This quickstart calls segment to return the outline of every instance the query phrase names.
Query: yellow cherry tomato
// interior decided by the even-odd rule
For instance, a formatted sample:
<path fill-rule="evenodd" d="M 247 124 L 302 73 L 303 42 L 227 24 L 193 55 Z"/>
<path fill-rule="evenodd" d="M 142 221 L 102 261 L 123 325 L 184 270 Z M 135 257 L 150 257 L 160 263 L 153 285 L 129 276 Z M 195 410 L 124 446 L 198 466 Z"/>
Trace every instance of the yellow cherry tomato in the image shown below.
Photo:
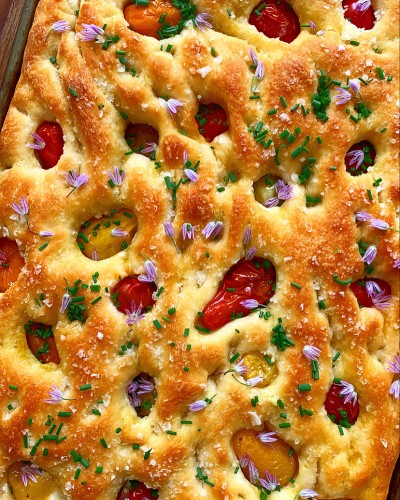
<path fill-rule="evenodd" d="M 161 16 L 165 15 L 164 22 L 169 24 L 171 26 L 176 26 L 182 18 L 180 10 L 173 6 L 169 0 L 150 0 L 148 6 L 131 4 L 124 8 L 124 16 L 127 21 L 134 31 L 143 35 L 150 36 L 159 39 L 158 31 L 162 25 L 159 21 Z"/>
<path fill-rule="evenodd" d="M 254 377 L 259 376 L 263 378 L 262 382 L 255 385 L 255 387 L 264 387 L 268 386 L 277 375 L 277 369 L 275 365 L 270 365 L 265 359 L 263 355 L 259 352 L 251 352 L 244 355 L 243 358 L 243 365 L 247 367 L 248 369 L 246 373 L 242 376 L 247 380 Z"/>
<path fill-rule="evenodd" d="M 83 224 L 78 235 L 78 243 L 84 255 L 94 260 L 102 260 L 112 256 L 124 249 L 129 245 L 137 229 L 137 218 L 129 209 L 122 209 L 117 211 L 113 211 L 109 214 L 105 214 L 100 217 L 93 217 Z"/>
<path fill-rule="evenodd" d="M 29 462 L 16 462 L 8 468 L 7 473 L 8 485 L 12 488 L 13 496 L 16 500 L 46 500 L 50 498 L 52 494 L 56 492 L 59 486 L 49 473 L 41 469 Z M 24 474 L 28 481 L 25 487 L 22 478 Z M 29 478 L 30 475 L 35 478 L 36 482 Z"/>
<path fill-rule="evenodd" d="M 248 429 L 241 429 L 233 437 L 233 446 L 236 456 L 240 460 L 246 453 L 259 472 L 260 477 L 264 478 L 267 471 L 272 475 L 276 475 L 277 479 L 281 486 L 287 485 L 291 477 L 295 477 L 298 471 L 298 459 L 294 450 L 289 457 L 290 445 L 285 442 L 277 436 L 277 441 L 268 444 L 262 443 L 257 436 L 260 432 Z M 248 467 L 242 469 L 245 476 L 249 480 L 249 474 Z"/>
<path fill-rule="evenodd" d="M 278 177 L 272 174 L 267 174 L 254 183 L 254 192 L 255 198 L 259 203 L 263 204 L 271 198 L 276 196 L 275 184 L 278 179 Z"/>

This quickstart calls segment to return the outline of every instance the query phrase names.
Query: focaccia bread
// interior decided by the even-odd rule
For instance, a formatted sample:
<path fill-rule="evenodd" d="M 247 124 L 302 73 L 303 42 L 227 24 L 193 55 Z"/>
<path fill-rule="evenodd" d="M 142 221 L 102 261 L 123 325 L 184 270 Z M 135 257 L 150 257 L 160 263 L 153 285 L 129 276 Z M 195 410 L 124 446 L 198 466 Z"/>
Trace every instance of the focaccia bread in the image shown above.
<path fill-rule="evenodd" d="M 398 451 L 399 393 L 398 321 L 399 255 L 396 209 L 399 201 L 398 68 L 398 1 L 388 0 L 290 0 L 131 0 L 40 0 L 29 38 L 20 79 L 0 136 L 0 498 L 142 499 L 288 499 L 385 500 Z"/>

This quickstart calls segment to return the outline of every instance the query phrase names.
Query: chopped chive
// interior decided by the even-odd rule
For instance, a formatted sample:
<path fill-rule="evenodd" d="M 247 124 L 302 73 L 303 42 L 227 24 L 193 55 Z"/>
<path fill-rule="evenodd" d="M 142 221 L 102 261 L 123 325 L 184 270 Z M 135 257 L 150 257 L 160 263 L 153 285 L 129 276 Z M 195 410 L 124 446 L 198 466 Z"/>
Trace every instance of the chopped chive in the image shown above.
<path fill-rule="evenodd" d="M 279 426 L 281 428 L 289 428 L 291 427 L 291 423 L 287 422 L 282 422 L 284 423 L 280 423 Z"/>
<path fill-rule="evenodd" d="M 98 297 L 91 302 L 91 305 L 94 305 L 102 299 L 102 296 L 100 296 Z"/>
<path fill-rule="evenodd" d="M 294 288 L 301 289 L 302 287 L 302 286 L 294 282 L 291 282 L 291 286 L 296 287 Z"/>
<path fill-rule="evenodd" d="M 97 468 L 96 466 L 95 473 L 97 474 L 101 474 L 103 471 L 103 467 L 99 466 Z"/>
<path fill-rule="evenodd" d="M 341 353 L 339 352 L 337 352 L 333 358 L 332 361 L 335 362 L 336 362 L 338 358 L 339 358 Z"/>
<path fill-rule="evenodd" d="M 369 199 L 372 201 L 373 201 L 373 198 L 372 193 L 370 189 L 367 190 L 367 191 Z"/>
<path fill-rule="evenodd" d="M 284 97 L 285 96 L 280 96 L 280 101 L 282 104 L 285 109 L 287 107 L 287 103 Z"/>
<path fill-rule="evenodd" d="M 351 40 L 350 43 L 350 45 L 357 46 L 361 45 L 359 44 L 361 43 L 355 40 Z"/>
<path fill-rule="evenodd" d="M 382 68 L 378 67 L 376 69 L 378 76 L 380 80 L 384 80 L 385 78 L 384 72 L 383 72 Z"/>
<path fill-rule="evenodd" d="M 311 391 L 311 385 L 307 383 L 302 383 L 304 384 L 298 384 L 298 389 L 300 392 L 304 392 Z"/>
<path fill-rule="evenodd" d="M 277 403 L 279 407 L 279 408 L 283 409 L 284 408 L 284 404 L 282 400 L 279 399 L 277 402 Z"/>
<path fill-rule="evenodd" d="M 81 469 L 77 468 L 74 475 L 74 479 L 77 480 L 79 478 L 81 471 Z"/>
<path fill-rule="evenodd" d="M 16 391 L 18 390 L 18 386 L 14 385 L 9 385 L 9 389 L 12 390 Z"/>
<path fill-rule="evenodd" d="M 80 391 L 83 391 L 90 390 L 92 387 L 90 383 L 89 384 L 85 384 L 80 387 Z"/>
<path fill-rule="evenodd" d="M 59 413 L 58 411 L 58 416 L 61 417 L 70 417 L 72 416 L 72 412 L 66 411 L 60 411 Z"/>
<path fill-rule="evenodd" d="M 162 326 L 158 319 L 154 320 L 153 321 L 153 322 L 157 329 L 162 329 Z"/>
<path fill-rule="evenodd" d="M 268 115 L 272 115 L 277 113 L 277 110 L 276 109 L 272 109 L 267 112 Z"/>
<path fill-rule="evenodd" d="M 128 120 L 128 116 L 124 111 L 120 111 L 120 113 L 121 117 L 125 120 Z"/>
<path fill-rule="evenodd" d="M 343 286 L 345 286 L 349 285 L 352 281 L 352 279 L 350 278 L 346 280 L 340 280 L 337 274 L 334 274 L 333 277 L 334 281 L 339 284 Z"/>
<path fill-rule="evenodd" d="M 318 302 L 318 308 L 322 310 L 325 310 L 326 309 L 326 305 L 324 301 L 325 300 L 321 300 L 319 301 Z"/>
<path fill-rule="evenodd" d="M 166 433 L 170 435 L 175 435 L 173 436 L 177 435 L 177 432 L 169 430 L 167 430 Z"/>
<path fill-rule="evenodd" d="M 297 103 L 297 104 L 293 106 L 290 110 L 292 112 L 296 111 L 299 107 L 301 105 Z"/>
<path fill-rule="evenodd" d="M 76 98 L 77 96 L 78 98 L 78 94 L 77 92 L 74 88 L 70 87 L 69 86 L 69 91 L 72 96 Z"/>
<path fill-rule="evenodd" d="M 186 420 L 182 420 L 180 423 L 183 425 L 191 425 L 192 423 L 192 421 Z"/>
<path fill-rule="evenodd" d="M 163 291 L 164 289 L 164 288 L 162 285 L 158 290 L 156 294 L 157 297 L 159 297 Z"/>
<path fill-rule="evenodd" d="M 43 245 L 39 247 L 39 251 L 43 251 L 48 245 L 48 243 L 44 243 Z"/>
<path fill-rule="evenodd" d="M 230 363 L 233 363 L 237 359 L 240 357 L 240 353 L 235 353 L 229 360 Z"/>

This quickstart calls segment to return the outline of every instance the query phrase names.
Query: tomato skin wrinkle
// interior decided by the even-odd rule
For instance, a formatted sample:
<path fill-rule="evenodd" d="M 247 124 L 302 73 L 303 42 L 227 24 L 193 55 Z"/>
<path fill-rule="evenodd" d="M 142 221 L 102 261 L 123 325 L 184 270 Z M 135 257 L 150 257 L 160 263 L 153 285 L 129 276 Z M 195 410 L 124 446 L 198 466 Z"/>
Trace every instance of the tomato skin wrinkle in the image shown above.
<path fill-rule="evenodd" d="M 132 304 L 135 304 L 136 308 L 141 305 L 142 309 L 154 305 L 155 301 L 152 296 L 156 289 L 156 285 L 153 283 L 139 281 L 138 276 L 128 276 L 116 284 L 111 291 L 111 295 L 118 293 L 116 301 L 120 304 L 116 307 L 120 312 L 125 313 L 132 310 Z"/>
<path fill-rule="evenodd" d="M 385 295 L 391 295 L 391 288 L 389 284 L 383 280 L 376 278 L 365 278 L 356 281 L 351 284 L 350 288 L 356 297 L 360 307 L 374 307 L 372 300 L 372 298 L 368 295 L 367 290 L 365 285 L 368 281 L 375 281 L 382 291 L 383 290 Z M 363 283 L 363 285 L 359 283 Z"/>
<path fill-rule="evenodd" d="M 342 4 L 344 11 L 344 17 L 358 28 L 367 30 L 371 30 L 374 26 L 376 19 L 374 10 L 372 6 L 368 7 L 364 12 L 358 11 L 356 9 L 357 0 L 343 0 Z"/>
<path fill-rule="evenodd" d="M 338 424 L 343 417 L 338 410 L 344 410 L 347 414 L 347 418 L 348 422 L 352 425 L 356 422 L 359 412 L 359 405 L 358 401 L 354 404 L 350 401 L 344 404 L 344 397 L 342 397 L 338 394 L 343 390 L 343 386 L 340 384 L 333 383 L 330 388 L 327 395 L 325 402 L 325 408 L 329 416 L 330 415 L 334 415 L 334 422 Z"/>
<path fill-rule="evenodd" d="M 227 120 L 227 115 L 224 109 L 217 104 L 213 103 L 209 104 L 201 104 L 196 115 L 196 119 L 200 132 L 208 142 L 212 142 L 216 137 L 229 130 L 229 126 Z"/>
<path fill-rule="evenodd" d="M 37 128 L 36 133 L 45 141 L 45 146 L 43 149 L 35 151 L 36 156 L 43 169 L 46 170 L 53 168 L 58 162 L 63 153 L 64 145 L 63 132 L 61 127 L 58 123 L 52 122 L 44 122 Z"/>
<path fill-rule="evenodd" d="M 132 489 L 129 490 L 129 481 L 127 481 L 121 489 L 117 496 L 117 500 L 147 500 L 153 498 L 158 498 L 158 494 L 156 497 L 147 486 L 140 482 L 135 481 L 133 486 L 132 484 Z"/>
<path fill-rule="evenodd" d="M 203 315 L 202 320 L 205 327 L 211 330 L 219 328 L 230 322 L 232 313 L 241 314 L 246 317 L 251 311 L 239 303 L 247 299 L 255 299 L 261 304 L 270 299 L 275 293 L 273 289 L 276 281 L 276 276 L 275 269 L 271 264 L 267 269 L 262 265 L 263 259 L 257 257 L 248 261 L 243 259 L 234 265 L 226 274 L 215 296 L 206 306 L 203 310 Z M 226 291 L 231 288 L 236 290 L 234 292 Z"/>
<path fill-rule="evenodd" d="M 249 23 L 253 25 L 262 33 L 269 38 L 279 38 L 282 42 L 290 43 L 297 38 L 300 33 L 300 24 L 298 16 L 290 4 L 283 0 L 262 0 L 252 12 L 249 18 Z M 265 3 L 267 4 L 261 11 L 257 10 Z M 256 13 L 260 11 L 260 16 Z"/>

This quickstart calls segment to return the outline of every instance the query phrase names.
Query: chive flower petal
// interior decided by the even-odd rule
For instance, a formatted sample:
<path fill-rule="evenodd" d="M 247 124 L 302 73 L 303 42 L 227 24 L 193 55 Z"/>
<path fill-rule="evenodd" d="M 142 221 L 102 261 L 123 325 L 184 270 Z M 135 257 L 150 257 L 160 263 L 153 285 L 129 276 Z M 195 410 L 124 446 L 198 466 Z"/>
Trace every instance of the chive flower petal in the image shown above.
<path fill-rule="evenodd" d="M 316 491 L 309 489 L 302 489 L 299 493 L 299 497 L 302 498 L 314 498 L 318 496 L 318 494 Z"/>
<path fill-rule="evenodd" d="M 35 132 L 31 134 L 34 140 L 34 142 L 32 143 L 28 143 L 28 145 L 27 146 L 35 150 L 41 150 L 45 148 L 46 144 L 45 142 L 40 135 Z"/>
<path fill-rule="evenodd" d="M 84 42 L 88 42 L 97 40 L 98 37 L 104 35 L 104 30 L 98 26 L 94 24 L 88 24 L 82 23 L 83 29 L 81 33 L 81 40 Z"/>
<path fill-rule="evenodd" d="M 63 393 L 54 385 L 53 385 L 51 390 L 49 391 L 50 399 L 45 400 L 45 403 L 51 404 L 55 404 L 59 403 L 64 400 Z"/>
<path fill-rule="evenodd" d="M 156 267 L 151 260 L 146 260 L 144 266 L 145 270 L 145 274 L 142 274 L 138 276 L 138 280 L 142 282 L 155 282 L 155 280 L 157 275 L 157 271 Z"/>
<path fill-rule="evenodd" d="M 28 462 L 23 465 L 20 472 L 21 478 L 24 486 L 25 488 L 28 484 L 29 480 L 37 484 L 37 480 L 35 476 L 40 476 L 41 474 L 41 470 L 35 465 L 30 462 Z"/>
<path fill-rule="evenodd" d="M 174 229 L 172 223 L 168 222 L 165 222 L 163 225 L 165 234 L 170 238 L 174 238 L 175 232 L 174 234 Z"/>
<path fill-rule="evenodd" d="M 253 387 L 255 386 L 263 381 L 263 377 L 259 376 L 254 377 L 250 378 L 249 378 L 246 385 L 251 386 L 249 387 Z"/>
<path fill-rule="evenodd" d="M 267 491 L 275 491 L 276 489 L 280 484 L 276 477 L 276 475 L 272 475 L 267 471 L 266 470 L 265 479 L 261 478 L 259 478 L 259 482 L 263 488 L 264 487 Z"/>
<path fill-rule="evenodd" d="M 358 170 L 364 161 L 364 159 L 365 155 L 363 150 L 355 150 L 350 152 L 346 153 L 346 157 L 349 158 L 349 162 L 350 166 L 355 166 L 356 170 Z"/>
<path fill-rule="evenodd" d="M 69 294 L 67 293 L 63 295 L 62 300 L 60 311 L 61 313 L 65 313 L 66 310 L 71 301 L 71 298 Z"/>
<path fill-rule="evenodd" d="M 220 234 L 223 228 L 224 224 L 220 221 L 210 221 L 205 227 L 202 232 L 202 233 L 205 237 L 207 239 L 211 238 L 214 239 Z"/>
<path fill-rule="evenodd" d="M 311 361 L 316 361 L 319 357 L 321 353 L 321 350 L 311 345 L 305 345 L 303 348 L 303 353 L 306 358 Z"/>
<path fill-rule="evenodd" d="M 68 21 L 64 20 L 58 20 L 60 21 L 56 21 L 52 26 L 52 31 L 57 32 L 55 33 L 60 33 L 71 30 L 71 27 Z"/>
<path fill-rule="evenodd" d="M 199 176 L 194 170 L 187 168 L 188 169 L 184 169 L 184 172 L 188 179 L 189 179 L 193 182 L 195 182 L 198 180 Z"/>
<path fill-rule="evenodd" d="M 182 235 L 183 240 L 188 239 L 194 239 L 194 230 L 193 226 L 189 223 L 183 223 L 181 227 L 180 231 Z"/>
<path fill-rule="evenodd" d="M 339 385 L 340 385 L 344 388 L 338 393 L 343 396 L 344 396 L 344 404 L 350 402 L 354 405 L 356 404 L 357 400 L 358 397 L 353 385 L 352 384 L 342 380 Z"/>
<path fill-rule="evenodd" d="M 117 186 L 121 186 L 126 176 L 125 172 L 121 170 L 116 166 L 114 166 L 114 168 L 113 172 L 110 172 L 109 170 L 108 174 L 112 182 Z"/>
<path fill-rule="evenodd" d="M 370 8 L 372 4 L 371 0 L 358 0 L 355 5 L 353 9 L 357 12 L 364 12 L 369 8 Z"/>
<path fill-rule="evenodd" d="M 134 301 L 133 301 L 131 306 L 131 310 L 126 309 L 125 312 L 127 316 L 126 323 L 129 325 L 136 325 L 139 321 L 145 317 L 145 314 L 142 314 L 142 305 L 139 305 L 136 309 L 136 305 Z"/>
<path fill-rule="evenodd" d="M 345 104 L 351 100 L 352 98 L 352 94 L 346 89 L 344 89 L 340 87 L 335 87 L 335 88 L 338 92 L 335 97 L 336 101 L 336 104 L 339 105 Z"/>
<path fill-rule="evenodd" d="M 194 402 L 189 405 L 189 409 L 191 412 L 195 412 L 200 411 L 206 408 L 207 406 L 207 402 L 203 400 L 199 400 Z"/>
<path fill-rule="evenodd" d="M 111 231 L 111 235 L 115 237 L 123 238 L 127 236 L 128 236 L 129 233 L 125 231 L 120 229 L 121 228 L 113 228 Z"/>
<path fill-rule="evenodd" d="M 29 206 L 27 201 L 26 198 L 22 197 L 20 203 L 21 204 L 19 204 L 15 202 L 11 204 L 12 209 L 18 214 L 22 216 L 26 216 L 29 212 Z"/>
<path fill-rule="evenodd" d="M 209 21 L 212 17 L 209 13 L 203 12 L 205 13 L 200 13 L 196 15 L 194 22 L 195 26 L 198 28 L 202 31 L 206 28 L 212 29 L 212 25 Z"/>
<path fill-rule="evenodd" d="M 276 433 L 274 432 L 261 432 L 257 434 L 257 438 L 263 443 L 268 444 L 272 446 L 271 443 L 277 441 Z"/>
<path fill-rule="evenodd" d="M 361 260 L 367 264 L 368 265 L 370 265 L 376 257 L 377 253 L 377 247 L 374 245 L 372 245 L 368 247 L 364 254 L 364 255 Z"/>

